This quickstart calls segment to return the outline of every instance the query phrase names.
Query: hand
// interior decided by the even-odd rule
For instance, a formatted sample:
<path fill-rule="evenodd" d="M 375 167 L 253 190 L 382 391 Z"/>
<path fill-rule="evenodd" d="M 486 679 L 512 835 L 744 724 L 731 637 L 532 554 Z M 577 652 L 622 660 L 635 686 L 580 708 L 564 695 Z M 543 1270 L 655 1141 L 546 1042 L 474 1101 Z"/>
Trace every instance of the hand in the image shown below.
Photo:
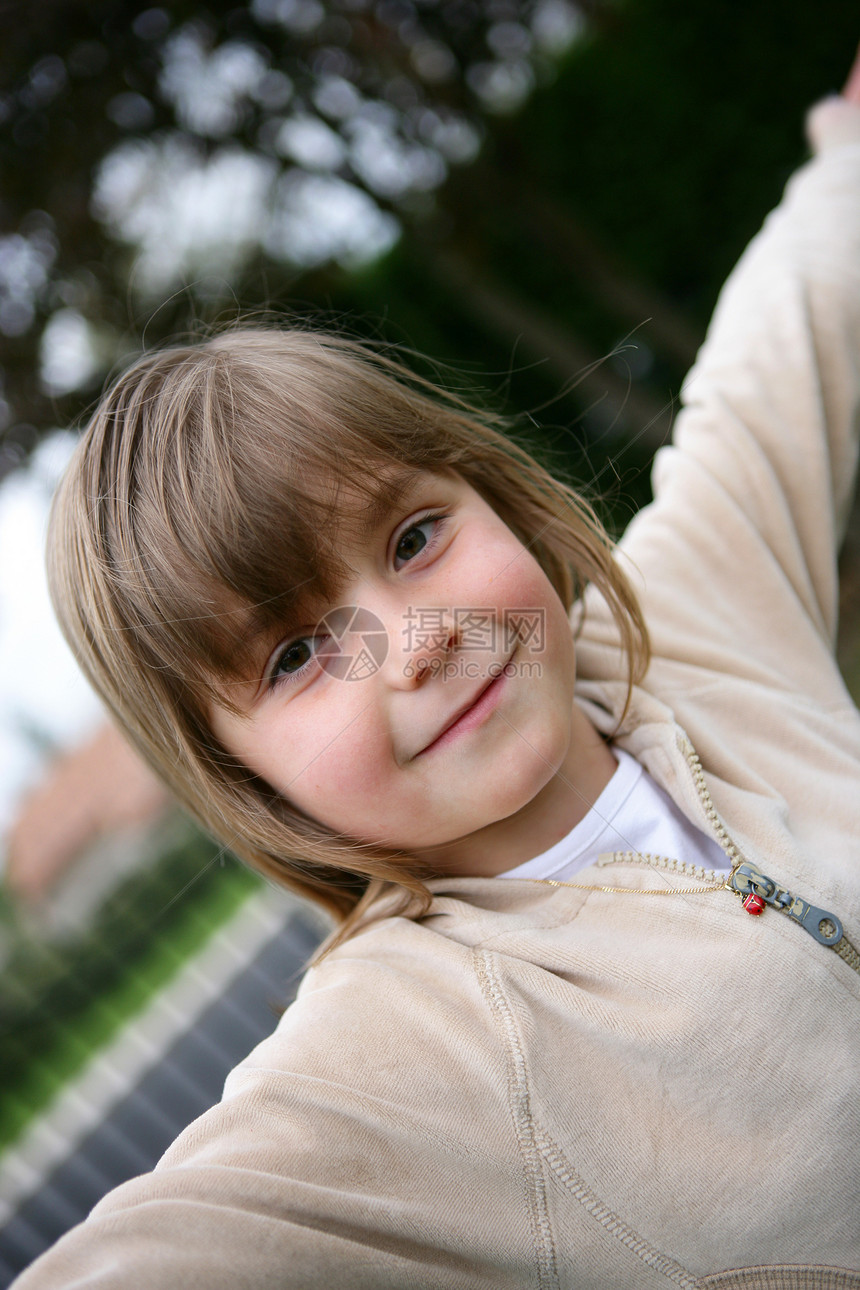
<path fill-rule="evenodd" d="M 860 48 L 858 51 L 847 81 L 842 91 L 842 97 L 860 107 Z"/>

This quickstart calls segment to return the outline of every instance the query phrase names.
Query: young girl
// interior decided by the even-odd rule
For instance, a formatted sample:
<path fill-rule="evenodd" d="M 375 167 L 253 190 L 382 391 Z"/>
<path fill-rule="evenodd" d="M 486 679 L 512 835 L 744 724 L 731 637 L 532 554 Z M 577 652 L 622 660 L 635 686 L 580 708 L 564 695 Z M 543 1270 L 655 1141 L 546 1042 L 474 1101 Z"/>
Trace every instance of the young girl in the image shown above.
<path fill-rule="evenodd" d="M 51 541 L 52 582 L 61 618 L 91 678 L 133 740 L 203 823 L 265 873 L 326 905 L 341 927 L 275 1032 L 228 1078 L 223 1101 L 181 1135 L 153 1173 L 122 1186 L 19 1280 L 19 1288 L 456 1287 L 860 1287 L 860 876 L 860 721 L 833 660 L 837 596 L 835 553 L 852 492 L 860 386 L 860 76 L 844 97 L 821 104 L 810 123 L 820 155 L 802 170 L 729 282 L 689 385 L 673 444 L 657 458 L 654 502 L 629 527 L 617 560 L 590 511 L 468 408 L 407 379 L 386 359 L 329 336 L 248 330 L 142 358 L 103 399 L 58 498 Z"/>

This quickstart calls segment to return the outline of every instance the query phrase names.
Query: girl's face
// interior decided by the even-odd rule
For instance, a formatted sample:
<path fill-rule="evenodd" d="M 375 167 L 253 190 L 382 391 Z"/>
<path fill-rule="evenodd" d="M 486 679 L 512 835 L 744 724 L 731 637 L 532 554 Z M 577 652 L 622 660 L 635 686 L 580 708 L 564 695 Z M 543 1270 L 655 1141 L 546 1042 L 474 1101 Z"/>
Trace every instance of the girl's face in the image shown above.
<path fill-rule="evenodd" d="M 574 705 L 574 649 L 565 610 L 540 566 L 486 502 L 457 475 L 419 474 L 398 507 L 357 538 L 354 523 L 336 537 L 349 572 L 337 604 L 322 605 L 316 621 L 291 625 L 278 641 L 259 640 L 253 679 L 230 693 L 240 713 L 217 706 L 211 715 L 214 732 L 228 750 L 306 814 L 339 834 L 417 854 L 447 873 L 495 873 L 538 853 L 577 822 L 588 808 L 577 788 L 588 781 L 595 734 Z"/>

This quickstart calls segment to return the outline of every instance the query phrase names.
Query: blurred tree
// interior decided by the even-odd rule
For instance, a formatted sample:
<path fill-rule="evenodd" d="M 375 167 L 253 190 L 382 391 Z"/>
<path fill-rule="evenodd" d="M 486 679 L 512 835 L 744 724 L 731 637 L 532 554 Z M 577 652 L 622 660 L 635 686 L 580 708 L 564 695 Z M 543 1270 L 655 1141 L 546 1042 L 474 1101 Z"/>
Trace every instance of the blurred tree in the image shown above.
<path fill-rule="evenodd" d="M 572 39 L 582 19 L 565 0 L 522 5 L 455 3 L 417 7 L 405 0 L 321 5 L 314 0 L 255 0 L 243 8 L 225 2 L 150 8 L 109 2 L 58 3 L 6 12 L 0 67 L 3 88 L 2 215 L 5 235 L 0 242 L 0 329 L 5 335 L 6 458 L 9 465 L 45 426 L 95 389 L 109 363 L 136 342 L 142 322 L 151 340 L 181 327 L 201 311 L 210 315 L 238 292 L 245 303 L 275 303 L 301 272 L 336 263 L 355 268 L 374 260 L 396 243 L 404 220 L 429 211 L 450 166 L 471 161 L 481 146 L 483 112 L 515 108 L 551 66 L 546 52 Z M 154 304 L 179 292 L 153 316 Z"/>
<path fill-rule="evenodd" d="M 754 0 L 742 12 L 724 0 L 694 9 L 675 0 L 277 0 L 182 0 L 166 9 L 112 0 L 49 0 L 0 10 L 0 331 L 4 339 L 0 412 L 5 423 L 0 471 L 10 468 L 47 428 L 74 418 L 95 393 L 109 367 L 140 345 L 254 308 L 359 316 L 359 324 L 414 345 L 512 386 L 513 403 L 538 408 L 568 386 L 558 420 L 580 419 L 576 441 L 617 451 L 619 432 L 635 431 L 651 447 L 666 434 L 673 396 L 695 348 L 719 281 L 799 157 L 801 108 L 844 75 L 856 35 L 856 7 L 847 0 L 824 0 L 815 10 Z"/>

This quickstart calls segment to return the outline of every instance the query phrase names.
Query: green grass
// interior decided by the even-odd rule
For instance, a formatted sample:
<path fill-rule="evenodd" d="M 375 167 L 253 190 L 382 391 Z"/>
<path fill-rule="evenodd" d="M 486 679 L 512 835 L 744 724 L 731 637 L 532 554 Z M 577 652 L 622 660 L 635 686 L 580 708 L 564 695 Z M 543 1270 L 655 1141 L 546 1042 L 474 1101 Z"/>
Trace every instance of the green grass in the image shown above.
<path fill-rule="evenodd" d="M 84 968 L 83 976 L 93 975 L 92 963 L 104 960 L 104 944 L 100 940 L 102 917 L 83 942 L 51 954 L 51 980 L 40 980 L 41 990 L 31 995 L 29 1011 L 21 1006 L 2 1036 L 5 1072 L 0 1079 L 0 1150 L 5 1150 L 100 1049 L 107 1045 L 209 940 L 261 883 L 257 877 L 230 858 L 226 866 L 199 866 L 200 839 L 194 839 L 184 853 L 191 856 L 199 879 L 182 891 L 180 874 L 173 873 L 181 893 L 156 915 L 141 948 L 140 929 L 136 926 L 128 940 L 137 951 L 124 960 L 121 952 L 122 932 L 118 935 L 121 950 L 108 955 L 113 972 L 66 1010 L 57 1007 L 57 992 L 66 985 L 62 974 Z M 164 857 L 149 884 L 163 893 Z M 26 982 L 17 981 L 19 1000 L 26 997 Z M 31 956 L 45 976 L 45 957 Z M 130 884 L 140 895 L 141 879 Z"/>

